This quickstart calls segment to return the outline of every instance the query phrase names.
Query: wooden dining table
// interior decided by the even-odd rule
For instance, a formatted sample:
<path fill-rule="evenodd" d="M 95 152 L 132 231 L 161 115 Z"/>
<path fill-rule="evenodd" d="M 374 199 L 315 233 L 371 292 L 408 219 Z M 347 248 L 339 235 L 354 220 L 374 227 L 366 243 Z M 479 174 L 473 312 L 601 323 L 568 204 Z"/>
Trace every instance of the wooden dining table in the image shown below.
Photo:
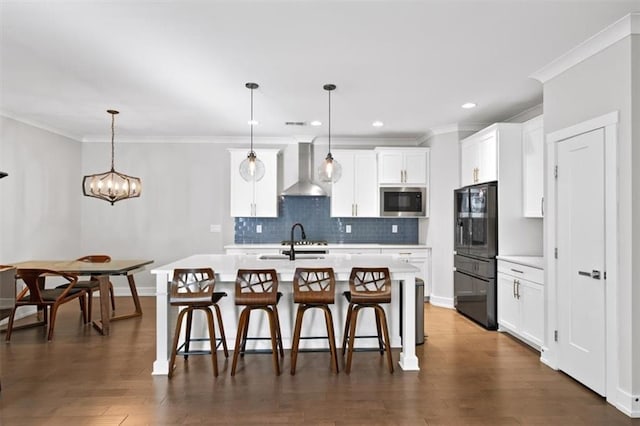
<path fill-rule="evenodd" d="M 144 270 L 145 266 L 151 264 L 154 260 L 123 260 L 113 259 L 109 262 L 103 263 L 97 263 L 74 260 L 33 260 L 12 264 L 17 269 L 45 269 L 74 274 L 80 276 L 93 276 L 99 281 L 100 291 L 100 297 L 101 317 L 99 321 L 93 321 L 93 326 L 103 335 L 110 335 L 110 322 L 125 319 L 141 316 L 142 312 L 141 306 L 134 279 L 133 274 Z M 111 308 L 109 300 L 109 276 L 126 275 L 129 285 L 135 308 L 134 312 L 115 316 L 111 316 Z"/>

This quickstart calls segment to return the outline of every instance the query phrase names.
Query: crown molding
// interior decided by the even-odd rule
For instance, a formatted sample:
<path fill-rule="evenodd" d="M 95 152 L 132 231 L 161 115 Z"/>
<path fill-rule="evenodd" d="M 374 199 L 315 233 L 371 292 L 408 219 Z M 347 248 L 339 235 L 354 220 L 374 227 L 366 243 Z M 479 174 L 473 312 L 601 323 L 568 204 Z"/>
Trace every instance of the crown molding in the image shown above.
<path fill-rule="evenodd" d="M 476 132 L 490 125 L 492 123 L 454 123 L 456 124 L 451 124 L 434 127 L 428 130 L 425 134 L 421 139 L 421 143 L 423 143 L 434 137 L 438 135 L 459 132 Z"/>
<path fill-rule="evenodd" d="M 80 142 L 82 139 L 80 136 L 69 133 L 54 127 L 49 126 L 32 120 L 27 119 L 16 114 L 11 113 L 4 110 L 0 110 L 0 116 L 25 124 L 32 127 L 70 139 Z"/>
<path fill-rule="evenodd" d="M 633 34 L 640 34 L 640 12 L 635 12 L 627 15 L 612 24 L 553 61 L 539 70 L 530 75 L 529 77 L 544 83 L 590 57 L 609 47 L 615 43 Z"/>
<path fill-rule="evenodd" d="M 170 137 L 148 136 L 116 136 L 115 143 L 131 143 L 184 144 L 188 143 L 195 144 L 220 144 L 227 145 L 231 144 L 244 145 L 249 145 L 249 138 L 245 136 L 180 136 Z M 254 138 L 253 145 L 275 145 L 273 144 L 285 145 L 297 143 L 295 139 L 288 137 L 264 137 Z M 82 138 L 80 142 L 87 143 L 111 143 L 111 137 L 106 135 L 89 135 Z"/>

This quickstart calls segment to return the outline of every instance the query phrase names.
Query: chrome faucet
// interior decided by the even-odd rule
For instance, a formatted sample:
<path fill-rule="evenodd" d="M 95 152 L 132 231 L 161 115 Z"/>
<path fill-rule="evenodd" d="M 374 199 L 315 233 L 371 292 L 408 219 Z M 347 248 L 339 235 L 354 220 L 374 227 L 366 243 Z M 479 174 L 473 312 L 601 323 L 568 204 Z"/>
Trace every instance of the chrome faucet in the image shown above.
<path fill-rule="evenodd" d="M 290 243 L 289 260 L 291 261 L 295 260 L 294 238 L 294 231 L 296 227 L 300 227 L 301 231 L 301 236 L 302 240 L 306 240 L 306 236 L 303 225 L 300 223 L 295 223 L 291 228 Z"/>

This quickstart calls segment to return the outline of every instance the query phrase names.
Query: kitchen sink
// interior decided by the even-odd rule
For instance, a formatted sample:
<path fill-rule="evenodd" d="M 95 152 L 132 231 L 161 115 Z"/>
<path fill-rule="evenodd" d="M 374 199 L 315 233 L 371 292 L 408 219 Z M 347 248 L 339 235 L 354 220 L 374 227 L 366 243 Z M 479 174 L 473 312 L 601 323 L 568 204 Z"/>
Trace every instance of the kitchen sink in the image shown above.
<path fill-rule="evenodd" d="M 289 256 L 285 254 L 262 254 L 257 257 L 258 260 L 289 260 Z M 324 259 L 325 257 L 324 255 L 308 254 L 296 254 L 296 260 L 313 260 Z"/>

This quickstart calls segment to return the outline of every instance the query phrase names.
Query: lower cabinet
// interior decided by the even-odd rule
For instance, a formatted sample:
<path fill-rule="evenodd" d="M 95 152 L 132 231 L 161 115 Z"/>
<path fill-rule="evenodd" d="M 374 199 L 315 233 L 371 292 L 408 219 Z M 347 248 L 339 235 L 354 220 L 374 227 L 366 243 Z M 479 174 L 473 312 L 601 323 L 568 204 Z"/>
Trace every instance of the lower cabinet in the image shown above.
<path fill-rule="evenodd" d="M 539 350 L 543 344 L 544 326 L 544 299 L 543 270 L 502 260 L 498 260 L 498 278 L 497 282 L 498 302 L 498 326 L 500 331 L 506 331 Z"/>

